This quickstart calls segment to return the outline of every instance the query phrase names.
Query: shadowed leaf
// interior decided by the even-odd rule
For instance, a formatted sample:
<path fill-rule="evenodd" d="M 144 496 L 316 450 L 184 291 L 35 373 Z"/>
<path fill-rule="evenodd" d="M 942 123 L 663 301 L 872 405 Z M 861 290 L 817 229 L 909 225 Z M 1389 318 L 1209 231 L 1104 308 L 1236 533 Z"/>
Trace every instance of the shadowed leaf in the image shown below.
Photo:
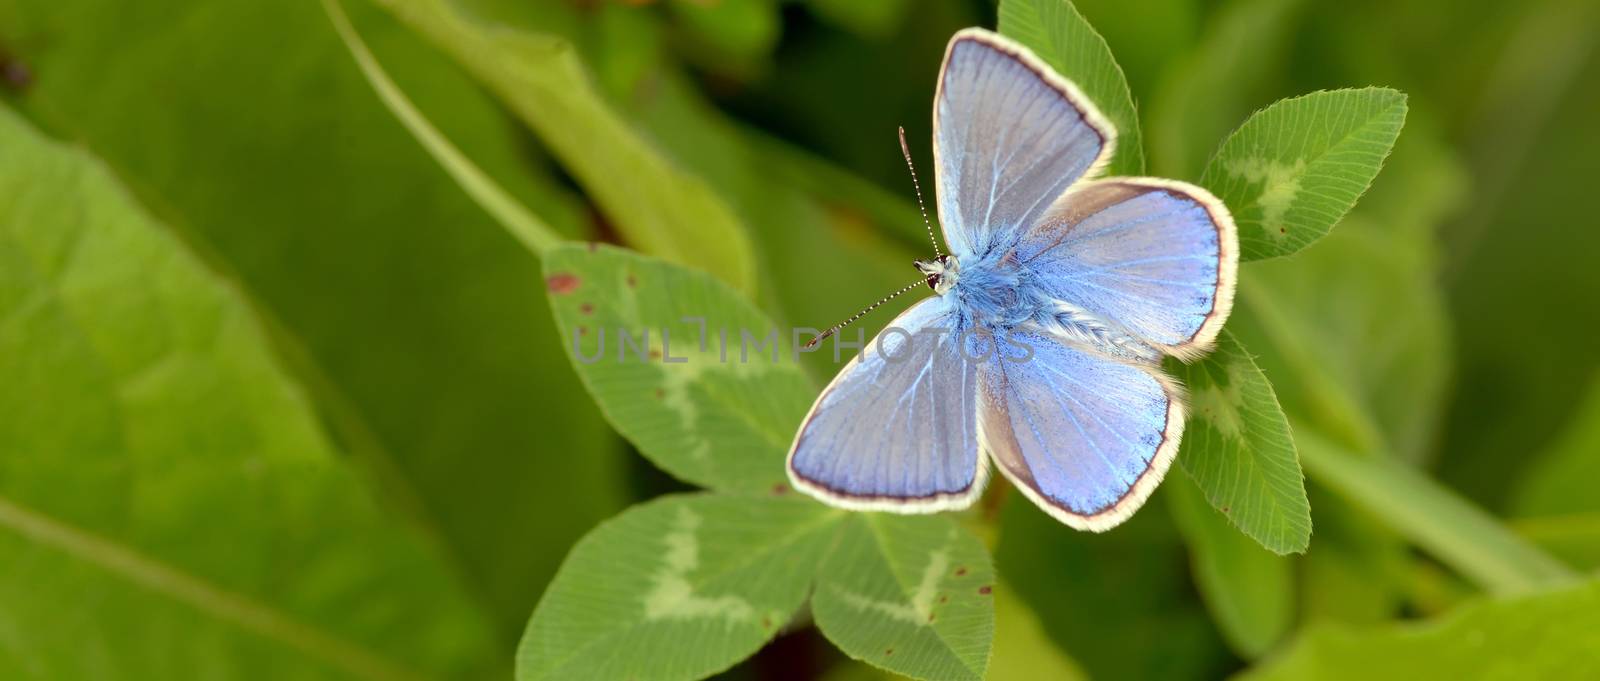
<path fill-rule="evenodd" d="M 7 109 L 0 108 L 0 339 L 0 549 L 0 668 L 23 678 L 96 678 L 108 673 L 129 678 L 168 678 L 190 672 L 216 679 L 346 678 L 395 679 L 472 674 L 492 667 L 489 625 L 430 546 L 376 504 L 319 427 L 304 394 L 277 364 L 263 329 L 242 297 L 207 270 L 126 194 L 102 165 L 81 152 L 44 140 Z"/>

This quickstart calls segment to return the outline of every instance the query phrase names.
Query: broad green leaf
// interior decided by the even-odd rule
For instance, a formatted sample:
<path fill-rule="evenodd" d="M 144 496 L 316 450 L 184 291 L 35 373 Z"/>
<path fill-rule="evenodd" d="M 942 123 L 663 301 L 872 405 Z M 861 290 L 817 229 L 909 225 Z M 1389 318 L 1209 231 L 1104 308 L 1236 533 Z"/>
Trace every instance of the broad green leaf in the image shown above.
<path fill-rule="evenodd" d="M 1595 495 L 1596 484 L 1600 484 L 1600 423 L 1600 372 L 1589 380 L 1588 394 L 1570 418 L 1564 433 L 1558 436 L 1553 446 L 1534 459 L 1526 476 L 1519 484 L 1513 505 L 1518 516 L 1540 516 L 1600 512 L 1600 504 Z"/>
<path fill-rule="evenodd" d="M 735 213 L 700 179 L 677 168 L 645 142 L 596 92 L 572 46 L 561 38 L 482 23 L 463 15 L 443 0 L 374 0 L 453 57 L 528 124 L 604 211 L 629 243 L 645 252 L 711 272 L 744 292 L 754 291 L 755 262 L 747 236 Z"/>
<path fill-rule="evenodd" d="M 996 577 L 983 545 L 945 516 L 850 515 L 818 575 L 811 606 L 819 629 L 838 647 L 853 658 L 917 679 L 984 679 L 994 632 L 993 590 Z"/>
<path fill-rule="evenodd" d="M 767 491 L 786 486 L 783 460 L 815 391 L 791 355 L 795 341 L 719 279 L 613 246 L 569 244 L 550 249 L 545 258 L 547 288 L 565 347 L 586 387 L 614 426 L 657 465 L 685 481 L 711 488 Z"/>
<path fill-rule="evenodd" d="M 1187 366 L 1174 361 L 1167 365 L 1189 390 L 1189 414 L 1178 462 L 1204 493 L 1205 499 L 1239 529 L 1274 554 L 1303 553 L 1311 537 L 1312 523 L 1299 461 L 1287 421 L 1270 384 L 1250 356 L 1230 332 L 1220 335 L 1216 349 L 1203 360 Z"/>
<path fill-rule="evenodd" d="M 0 545 L 0 675 L 9 678 L 166 678 L 195 675 L 218 679 L 345 678 L 390 679 L 463 675 L 492 668 L 490 627 L 430 545 L 377 505 L 320 428 L 305 395 L 277 363 L 266 332 L 239 293 L 205 269 L 89 155 L 39 136 L 9 110 L 0 106 L 0 377 Z"/>
<path fill-rule="evenodd" d="M 1026 45 L 1055 70 L 1075 83 L 1110 120 L 1117 130 L 1116 153 L 1107 172 L 1112 175 L 1140 175 L 1144 168 L 1144 156 L 1137 112 L 1125 77 L 1106 42 L 1068 0 L 1002 0 L 999 9 L 999 29 L 1001 33 Z"/>
<path fill-rule="evenodd" d="M 1190 563 L 1196 584 L 1222 634 L 1232 648 L 1247 659 L 1257 659 L 1270 650 L 1288 631 L 1293 622 L 1295 590 L 1294 567 L 1288 558 L 1271 553 L 1234 530 L 1204 499 L 1191 480 L 1168 480 L 1164 488 L 1172 504 L 1174 518 L 1190 549 Z"/>
<path fill-rule="evenodd" d="M 756 651 L 785 625 L 803 602 L 818 562 L 838 528 L 842 514 L 797 496 L 729 496 L 707 495 L 665 497 L 633 508 L 599 526 L 576 545 L 533 614 L 517 655 L 518 681 L 553 679 L 618 680 L 699 679 L 723 670 Z"/>
<path fill-rule="evenodd" d="M 1076 84 L 1117 128 L 1117 153 L 1110 163 L 1107 174 L 1144 174 L 1144 149 L 1139 132 L 1139 112 L 1133 107 L 1133 96 L 1128 89 L 1128 81 L 1106 43 L 1069 0 L 1004 0 L 1000 5 L 1000 33 L 1027 46 L 1053 69 Z"/>
<path fill-rule="evenodd" d="M 1600 659 L 1593 652 L 1600 648 L 1600 583 L 1587 583 L 1515 598 L 1488 599 L 1456 609 L 1443 616 L 1421 622 L 1396 623 L 1380 628 L 1327 625 L 1308 629 L 1285 654 L 1240 677 L 1251 681 L 1338 679 L 1489 679 L 1592 678 L 1600 674 Z"/>
<path fill-rule="evenodd" d="M 1156 175 L 1188 179 L 1198 176 L 1207 157 L 1217 148 L 1217 142 L 1243 118 L 1275 95 L 1274 76 L 1291 61 L 1286 55 L 1305 0 L 1231 0 L 1221 3 L 1204 26 L 1199 41 L 1185 58 L 1172 60 L 1150 98 L 1146 119 L 1146 148 Z"/>
<path fill-rule="evenodd" d="M 29 35 L 28 64 L 42 76 L 16 102 L 41 125 L 103 157 L 143 200 L 258 306 L 291 370 L 312 395 L 330 431 L 398 509 L 430 530 L 499 621 L 505 658 L 567 545 L 622 505 L 621 448 L 567 366 L 542 290 L 538 262 L 470 201 L 374 96 L 318 4 L 241 0 L 222 6 L 189 0 L 107 4 L 96 0 L 1 0 L 0 36 L 8 46 Z M 375 8 L 359 3 L 346 6 L 374 52 L 429 120 L 474 162 L 553 227 L 570 237 L 585 225 L 572 196 L 534 166 L 512 120 L 450 61 Z"/>
<path fill-rule="evenodd" d="M 1241 260 L 1256 260 L 1295 253 L 1328 233 L 1350 209 L 1378 174 L 1404 123 L 1407 110 L 1405 94 L 1382 87 L 1318 92 L 1277 102 L 1252 116 L 1226 140 L 1207 166 L 1200 183 L 1219 197 L 1229 208 L 1238 226 Z"/>
<path fill-rule="evenodd" d="M 1297 437 L 1306 469 L 1316 480 L 1367 509 L 1422 548 L 1493 594 L 1514 594 L 1575 580 L 1575 572 L 1515 535 L 1494 518 L 1417 471 L 1383 457 L 1351 453 L 1304 428 L 1298 428 Z"/>
<path fill-rule="evenodd" d="M 1002 512 L 1000 539 L 995 559 L 1005 578 L 1021 599 L 1034 606 L 1034 612 L 1048 636 L 1082 667 L 1090 678 L 1214 679 L 1236 665 L 1195 591 L 1180 536 L 1164 507 L 1167 494 L 1155 494 L 1141 511 L 1113 531 L 1101 534 L 1078 533 L 1044 514 L 1019 495 L 1009 494 Z"/>

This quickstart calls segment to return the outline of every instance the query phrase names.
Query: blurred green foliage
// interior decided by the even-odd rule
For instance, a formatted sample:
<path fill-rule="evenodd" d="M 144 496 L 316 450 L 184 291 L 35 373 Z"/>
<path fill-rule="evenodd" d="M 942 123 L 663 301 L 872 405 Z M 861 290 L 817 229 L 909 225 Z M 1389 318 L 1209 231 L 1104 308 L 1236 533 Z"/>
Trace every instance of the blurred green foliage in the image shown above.
<path fill-rule="evenodd" d="M 636 655 L 567 668 L 568 675 L 720 672 L 731 678 L 882 678 L 885 669 L 927 678 L 1053 674 L 1106 678 L 1329 677 L 1444 674 L 1587 678 L 1598 674 L 1593 572 L 1600 567 L 1599 233 L 1583 210 L 1600 145 L 1600 1 L 1214 0 L 1036 0 L 845 1 L 347 0 L 343 10 L 397 90 L 478 175 L 442 164 L 358 66 L 319 1 L 0 0 L 0 631 L 0 678 L 504 678 L 515 659 L 524 679 L 563 675 L 540 650 L 632 640 Z M 1407 93 L 1404 131 L 1369 192 L 1334 226 L 1353 195 L 1281 220 L 1328 235 L 1298 253 L 1246 266 L 1225 352 L 1180 376 L 1276 419 L 1242 439 L 1216 427 L 1139 515 L 1105 536 L 1072 532 L 1001 487 L 960 519 L 857 517 L 798 501 L 753 463 L 781 458 L 795 413 L 838 366 L 824 351 L 773 378 L 579 374 L 568 360 L 585 301 L 548 297 L 556 274 L 610 282 L 600 301 L 660 328 L 702 300 L 751 322 L 824 327 L 915 277 L 908 264 L 928 248 L 893 134 L 903 124 L 927 185 L 933 79 L 948 35 L 967 25 L 1014 25 L 1022 16 L 1058 27 L 1023 40 L 1061 43 L 1054 66 L 1077 75 L 1125 130 L 1139 120 L 1144 172 L 1212 185 L 1242 219 L 1267 224 L 1246 172 L 1236 197 L 1209 182 L 1208 159 L 1253 111 L 1306 92 L 1378 85 Z M 502 228 L 471 182 L 491 182 L 539 234 L 616 242 L 651 256 L 597 255 Z M 1236 508 L 1218 481 L 1237 476 L 1294 503 L 1281 514 Z M 585 606 L 662 586 L 682 589 L 643 613 Z M 1279 463 L 1305 460 L 1303 491 L 1294 468 L 1248 476 L 1250 457 L 1270 449 Z M 716 457 L 748 452 L 753 469 L 707 469 L 691 456 L 704 446 Z M 653 540 L 680 541 L 664 560 L 698 576 L 648 572 Z M 715 491 L 626 506 L 683 487 L 642 460 Z M 658 292 L 630 293 L 628 267 L 673 283 Z M 685 607 L 730 615 L 726 628 L 672 618 Z M 858 322 L 868 335 L 911 301 L 898 300 Z M 657 392 L 694 412 L 633 408 Z"/>

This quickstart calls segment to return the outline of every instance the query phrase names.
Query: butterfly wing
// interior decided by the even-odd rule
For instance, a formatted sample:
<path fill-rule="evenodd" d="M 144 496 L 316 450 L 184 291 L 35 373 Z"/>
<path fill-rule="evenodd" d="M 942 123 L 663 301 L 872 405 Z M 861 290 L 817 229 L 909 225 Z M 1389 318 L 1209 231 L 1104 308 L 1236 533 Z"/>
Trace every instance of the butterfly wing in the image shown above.
<path fill-rule="evenodd" d="M 835 377 L 818 398 L 799 429 L 788 457 L 788 476 L 795 487 L 831 505 L 858 510 L 888 510 L 902 512 L 928 512 L 967 507 L 981 491 L 984 480 L 976 434 L 976 362 L 966 360 L 960 348 L 959 318 L 944 297 L 922 300 L 899 316 Z"/>
<path fill-rule="evenodd" d="M 1059 76 L 1025 47 L 982 28 L 958 31 L 949 44 L 939 78 L 934 111 L 934 146 L 940 220 L 950 249 L 959 257 L 985 253 L 997 246 L 1007 246 L 1036 221 L 1066 188 L 1110 158 L 1115 138 L 1114 128 L 1073 84 Z"/>
<path fill-rule="evenodd" d="M 1070 190 L 1017 245 L 1007 259 L 1028 272 L 1053 297 L 1077 306 L 1168 353 L 1187 360 L 1208 352 L 1232 307 L 1238 251 L 1234 222 L 1222 203 L 1203 189 L 1185 183 L 1147 178 L 1111 178 L 1081 183 Z"/>
<path fill-rule="evenodd" d="M 1074 345 L 1058 337 L 1039 332 L 1012 331 L 1005 346 L 1030 348 L 1033 356 L 1022 361 L 1000 359 L 979 365 L 979 433 L 984 447 L 1005 476 L 1047 513 L 1076 529 L 1106 531 L 1129 517 L 1157 486 L 1176 454 L 1183 427 L 1184 409 L 1179 388 L 1154 367 L 1123 362 Z"/>

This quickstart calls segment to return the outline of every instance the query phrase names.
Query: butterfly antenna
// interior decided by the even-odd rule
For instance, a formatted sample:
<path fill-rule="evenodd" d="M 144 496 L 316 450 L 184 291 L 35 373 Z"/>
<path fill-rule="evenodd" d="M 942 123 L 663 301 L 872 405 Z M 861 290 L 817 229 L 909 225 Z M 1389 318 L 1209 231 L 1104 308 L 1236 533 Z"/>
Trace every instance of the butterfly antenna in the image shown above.
<path fill-rule="evenodd" d="M 831 336 L 844 327 L 852 323 L 877 308 L 899 296 L 917 287 L 926 285 L 926 277 L 910 284 L 903 288 L 888 295 L 853 315 L 844 321 L 815 336 L 805 344 L 804 348 L 809 349 L 816 346 L 821 341 Z"/>
<path fill-rule="evenodd" d="M 915 171 L 904 128 L 901 125 L 898 129 L 899 140 L 903 155 L 910 172 L 920 211 L 935 251 L 936 256 L 942 257 L 939 244 L 931 225 L 920 190 L 920 186 Z"/>

